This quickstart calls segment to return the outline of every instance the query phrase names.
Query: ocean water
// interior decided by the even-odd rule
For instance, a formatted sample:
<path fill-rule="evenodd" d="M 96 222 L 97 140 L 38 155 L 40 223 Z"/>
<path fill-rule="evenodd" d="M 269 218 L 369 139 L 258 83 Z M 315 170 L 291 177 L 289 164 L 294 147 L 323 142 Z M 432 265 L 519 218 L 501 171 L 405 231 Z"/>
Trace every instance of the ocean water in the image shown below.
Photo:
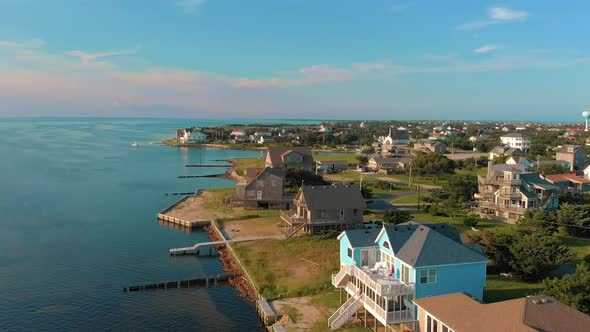
<path fill-rule="evenodd" d="M 254 306 L 238 296 L 232 287 L 179 289 L 128 293 L 122 291 L 123 287 L 134 285 L 211 276 L 222 272 L 222 266 L 217 257 L 169 257 L 168 248 L 190 245 L 208 239 L 205 232 L 184 232 L 161 226 L 156 220 L 156 213 L 180 197 L 166 194 L 194 191 L 198 189 L 234 186 L 232 181 L 218 178 L 179 179 L 178 175 L 199 175 L 223 173 L 224 168 L 185 168 L 186 163 L 216 163 L 219 159 L 260 156 L 260 152 L 207 149 L 174 148 L 149 143 L 173 136 L 176 127 L 201 126 L 223 123 L 218 121 L 137 119 L 0 119 L 0 331 L 129 331 L 260 331 L 262 326 L 257 322 Z M 131 147 L 130 142 L 139 142 L 140 148 Z"/>

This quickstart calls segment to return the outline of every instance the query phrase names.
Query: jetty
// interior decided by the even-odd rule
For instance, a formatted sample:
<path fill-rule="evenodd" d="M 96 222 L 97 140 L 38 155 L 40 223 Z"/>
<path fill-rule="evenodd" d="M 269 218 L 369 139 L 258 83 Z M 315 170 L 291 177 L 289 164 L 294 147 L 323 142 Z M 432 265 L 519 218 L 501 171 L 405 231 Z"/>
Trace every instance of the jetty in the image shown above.
<path fill-rule="evenodd" d="M 233 165 L 229 164 L 186 164 L 185 167 L 195 167 L 204 168 L 221 167 L 230 167 Z"/>
<path fill-rule="evenodd" d="M 272 239 L 284 239 L 284 235 L 276 235 L 272 236 L 249 237 L 245 238 L 233 239 L 218 241 L 214 241 L 197 243 L 193 246 L 180 248 L 174 248 L 170 249 L 170 256 L 181 255 L 198 255 L 201 248 L 221 246 L 225 245 L 229 243 L 244 242 L 257 240 Z"/>
<path fill-rule="evenodd" d="M 164 289 L 188 288 L 191 287 L 217 287 L 227 285 L 229 284 L 229 280 L 233 275 L 225 273 L 223 274 L 219 274 L 215 276 L 210 276 L 206 277 L 187 280 L 173 281 L 156 283 L 141 285 L 132 286 L 124 288 L 123 287 L 123 291 L 127 291 L 131 292 Z"/>

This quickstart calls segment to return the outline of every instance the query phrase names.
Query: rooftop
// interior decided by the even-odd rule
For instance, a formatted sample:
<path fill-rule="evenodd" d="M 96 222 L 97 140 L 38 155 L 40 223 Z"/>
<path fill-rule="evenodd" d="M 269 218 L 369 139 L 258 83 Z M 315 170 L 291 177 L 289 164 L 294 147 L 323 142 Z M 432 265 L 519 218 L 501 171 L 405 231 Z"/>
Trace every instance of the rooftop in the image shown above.
<path fill-rule="evenodd" d="M 587 331 L 590 324 L 590 317 L 550 297 L 540 295 L 488 304 L 483 304 L 462 293 L 454 293 L 445 295 L 429 297 L 413 300 L 418 306 L 428 312 L 455 332 L 472 331 L 486 332 L 505 331 L 521 332 L 536 331 L 565 331 L 578 332 Z"/>
<path fill-rule="evenodd" d="M 325 186 L 302 186 L 300 189 L 303 195 L 308 208 L 311 210 L 330 210 L 346 208 L 356 208 L 363 209 L 367 206 L 358 186 L 340 185 L 327 185 Z"/>

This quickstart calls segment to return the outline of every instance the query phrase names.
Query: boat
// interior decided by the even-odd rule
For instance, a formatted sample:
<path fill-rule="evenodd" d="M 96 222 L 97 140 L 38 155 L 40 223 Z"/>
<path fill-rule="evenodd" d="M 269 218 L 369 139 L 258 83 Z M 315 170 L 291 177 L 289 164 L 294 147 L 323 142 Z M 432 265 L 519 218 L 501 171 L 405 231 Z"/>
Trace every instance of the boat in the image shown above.
<path fill-rule="evenodd" d="M 130 146 L 135 147 L 139 147 L 139 144 L 136 142 L 134 142 L 130 144 L 132 145 Z"/>

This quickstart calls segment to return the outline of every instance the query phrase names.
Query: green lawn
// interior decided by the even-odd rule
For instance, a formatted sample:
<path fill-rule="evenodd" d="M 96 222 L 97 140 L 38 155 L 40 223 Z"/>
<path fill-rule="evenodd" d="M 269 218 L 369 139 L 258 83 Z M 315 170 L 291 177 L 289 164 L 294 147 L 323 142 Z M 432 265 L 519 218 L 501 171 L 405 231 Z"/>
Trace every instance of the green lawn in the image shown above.
<path fill-rule="evenodd" d="M 508 300 L 516 298 L 525 297 L 528 295 L 536 295 L 542 288 L 542 282 L 532 283 L 523 281 L 516 279 L 510 279 L 497 275 L 488 275 L 486 286 L 484 290 L 484 302 L 488 303 Z"/>
<path fill-rule="evenodd" d="M 578 238 L 566 236 L 560 236 L 560 238 L 564 244 L 568 246 L 580 260 L 585 256 L 590 254 L 590 239 Z"/>
<path fill-rule="evenodd" d="M 261 168 L 265 167 L 265 162 L 263 159 L 257 158 L 236 158 L 232 160 L 237 163 L 236 168 L 236 174 L 237 172 L 239 176 L 244 174 L 246 169 L 249 168 L 254 167 Z"/>
<path fill-rule="evenodd" d="M 396 198 L 391 201 L 392 205 L 399 204 L 418 204 L 418 194 L 412 194 L 414 195 L 409 195 Z M 421 202 L 423 202 L 422 199 L 423 199 L 425 195 L 420 195 Z"/>
<path fill-rule="evenodd" d="M 345 161 L 349 163 L 349 164 L 353 164 L 358 165 L 359 161 L 355 158 L 358 156 L 354 154 L 336 154 L 334 155 L 314 155 L 315 162 L 316 161 Z"/>

